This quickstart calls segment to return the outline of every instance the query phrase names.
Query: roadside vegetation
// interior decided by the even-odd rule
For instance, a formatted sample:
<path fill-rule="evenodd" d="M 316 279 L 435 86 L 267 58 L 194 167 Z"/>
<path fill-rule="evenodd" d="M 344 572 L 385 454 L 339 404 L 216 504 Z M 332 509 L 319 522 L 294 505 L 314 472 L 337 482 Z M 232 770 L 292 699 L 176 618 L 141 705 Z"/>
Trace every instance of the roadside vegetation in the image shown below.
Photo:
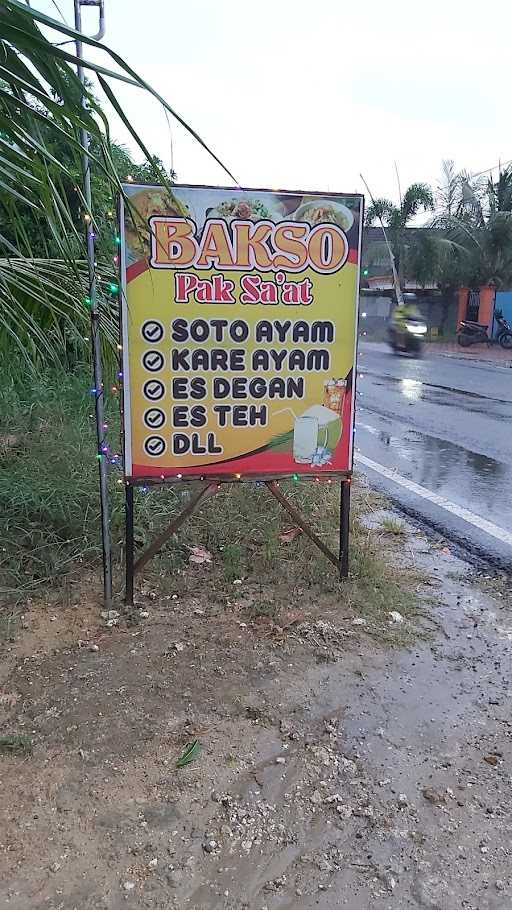
<path fill-rule="evenodd" d="M 4 637 L 10 635 L 13 611 L 28 598 L 59 601 L 72 586 L 95 597 L 94 585 L 90 586 L 91 569 L 100 575 L 99 513 L 93 415 L 87 368 L 81 367 L 72 372 L 48 371 L 28 383 L 21 369 L 5 375 L 0 392 L 0 599 Z M 151 584 L 162 594 L 205 587 L 205 577 L 196 570 L 198 561 L 208 564 L 207 585 L 212 597 L 227 597 L 240 580 L 262 588 L 249 607 L 250 614 L 277 617 L 284 606 L 289 607 L 297 586 L 332 599 L 386 624 L 389 611 L 407 612 L 414 609 L 414 597 L 408 589 L 407 578 L 388 565 L 370 533 L 357 518 L 376 508 L 373 496 L 356 485 L 352 528 L 350 580 L 341 587 L 335 569 L 291 523 L 263 485 L 231 485 L 201 509 L 147 568 L 143 585 Z M 283 487 L 308 516 L 316 531 L 336 550 L 339 524 L 339 484 L 288 482 Z M 189 488 L 165 488 L 136 492 L 136 547 L 142 548 L 182 507 Z M 117 590 L 122 591 L 122 562 L 124 554 L 124 487 L 120 469 L 111 469 L 112 529 Z M 118 400 L 113 396 L 106 402 L 111 439 L 119 438 Z"/>
<path fill-rule="evenodd" d="M 411 280 L 422 286 L 437 286 L 442 290 L 453 290 L 461 286 L 475 288 L 492 283 L 499 289 L 512 287 L 512 164 L 503 168 L 496 179 L 482 175 L 474 177 L 465 170 L 457 171 L 453 161 L 445 160 L 442 165 L 442 174 L 436 191 L 426 183 L 413 183 L 396 203 L 386 198 L 376 198 L 366 211 L 366 225 L 384 225 L 393 254 L 401 287 Z M 389 267 L 389 256 L 385 242 L 373 243 L 368 264 Z M 423 223 L 418 230 L 418 216 L 423 214 Z"/>

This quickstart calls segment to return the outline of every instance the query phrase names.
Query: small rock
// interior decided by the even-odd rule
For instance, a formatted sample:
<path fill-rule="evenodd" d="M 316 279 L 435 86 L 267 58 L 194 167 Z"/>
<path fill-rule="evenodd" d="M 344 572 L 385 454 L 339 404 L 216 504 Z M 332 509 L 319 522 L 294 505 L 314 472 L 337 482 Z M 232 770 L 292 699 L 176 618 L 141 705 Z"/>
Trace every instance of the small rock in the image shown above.
<path fill-rule="evenodd" d="M 352 620 L 352 624 L 355 625 L 362 626 L 366 625 L 366 621 L 364 618 L 360 617 L 356 617 Z"/>
<path fill-rule="evenodd" d="M 52 873 L 56 873 L 61 869 L 61 865 L 59 862 L 55 861 L 55 862 L 51 864 L 49 868 Z"/>
<path fill-rule="evenodd" d="M 400 794 L 399 794 L 397 802 L 400 807 L 406 807 L 408 804 L 408 799 L 406 794 L 402 793 Z"/>
<path fill-rule="evenodd" d="M 347 820 L 352 816 L 353 812 L 352 807 L 345 805 L 337 805 L 336 810 L 342 819 Z"/>
<path fill-rule="evenodd" d="M 505 890 L 505 882 L 502 880 L 498 879 L 497 881 L 496 879 L 495 886 L 496 890 L 501 891 Z"/>
<path fill-rule="evenodd" d="M 178 641 L 173 643 L 171 647 L 177 652 L 183 652 L 185 648 L 185 646 L 182 642 Z"/>
<path fill-rule="evenodd" d="M 152 869 L 154 869 L 157 867 L 158 863 L 158 859 L 157 857 L 153 857 L 148 863 L 148 867 Z"/>
<path fill-rule="evenodd" d="M 378 873 L 378 877 L 383 883 L 388 890 L 392 892 L 395 889 L 397 882 L 393 875 L 390 873 L 385 871 Z"/>
<path fill-rule="evenodd" d="M 178 887 L 182 883 L 183 877 L 183 872 L 180 870 L 172 870 L 166 875 L 166 879 L 167 883 L 170 887 Z"/>
<path fill-rule="evenodd" d="M 139 610 L 139 615 L 140 617 L 145 619 L 149 618 L 149 612 L 145 610 Z"/>
<path fill-rule="evenodd" d="M 434 805 L 440 805 L 446 803 L 446 798 L 445 794 L 438 791 L 433 788 L 427 787 L 422 790 L 423 797 Z"/>
<path fill-rule="evenodd" d="M 107 625 L 110 626 L 115 625 L 119 621 L 120 615 L 119 611 L 113 610 L 110 610 L 101 612 L 101 617 L 105 620 Z"/>
<path fill-rule="evenodd" d="M 396 611 L 390 611 L 389 614 L 388 614 L 392 623 L 402 623 L 404 622 L 404 618 L 400 612 Z"/>
<path fill-rule="evenodd" d="M 493 754 L 489 754 L 491 755 L 484 756 L 484 761 L 488 764 L 493 767 L 498 765 L 499 760 L 497 756 Z"/>
<path fill-rule="evenodd" d="M 206 841 L 203 845 L 203 850 L 207 853 L 212 853 L 217 847 L 217 843 L 214 839 Z"/>
<path fill-rule="evenodd" d="M 286 761 L 285 757 L 281 756 L 280 756 L 276 758 L 276 764 L 280 765 L 284 765 L 286 762 Z"/>
<path fill-rule="evenodd" d="M 131 881 L 125 881 L 123 884 L 123 889 L 128 892 L 134 890 L 135 886 L 135 883 Z"/>
<path fill-rule="evenodd" d="M 100 650 L 98 645 L 94 643 L 93 643 L 89 645 L 88 650 L 91 652 L 99 652 L 99 650 Z"/>

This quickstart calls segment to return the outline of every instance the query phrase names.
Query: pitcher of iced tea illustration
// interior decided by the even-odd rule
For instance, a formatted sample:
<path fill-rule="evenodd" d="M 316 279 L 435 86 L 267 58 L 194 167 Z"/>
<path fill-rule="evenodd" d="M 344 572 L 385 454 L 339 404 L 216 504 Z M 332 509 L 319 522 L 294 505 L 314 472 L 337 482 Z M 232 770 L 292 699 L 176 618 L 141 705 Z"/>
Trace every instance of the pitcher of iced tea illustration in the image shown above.
<path fill-rule="evenodd" d="M 324 384 L 323 406 L 334 412 L 342 419 L 344 399 L 346 391 L 347 381 L 341 378 L 327 380 Z"/>

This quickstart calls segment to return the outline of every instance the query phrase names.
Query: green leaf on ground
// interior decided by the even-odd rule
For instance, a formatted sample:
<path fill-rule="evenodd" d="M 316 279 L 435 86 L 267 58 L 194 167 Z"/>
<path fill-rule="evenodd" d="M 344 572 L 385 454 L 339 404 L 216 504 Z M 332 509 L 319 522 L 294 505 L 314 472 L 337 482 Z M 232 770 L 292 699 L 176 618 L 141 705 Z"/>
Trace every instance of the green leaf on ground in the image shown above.
<path fill-rule="evenodd" d="M 194 740 L 188 744 L 177 762 L 177 768 L 183 768 L 198 758 L 201 748 L 198 740 Z"/>

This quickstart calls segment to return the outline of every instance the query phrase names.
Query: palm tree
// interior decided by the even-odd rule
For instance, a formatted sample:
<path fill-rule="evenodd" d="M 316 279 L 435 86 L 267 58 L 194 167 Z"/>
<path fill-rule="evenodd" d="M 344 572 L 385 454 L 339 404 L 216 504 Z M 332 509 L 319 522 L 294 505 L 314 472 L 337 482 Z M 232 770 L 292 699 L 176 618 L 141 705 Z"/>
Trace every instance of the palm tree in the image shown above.
<path fill-rule="evenodd" d="M 34 359 L 41 352 L 57 361 L 65 333 L 82 334 L 87 317 L 82 304 L 87 289 L 84 277 L 85 242 L 79 219 L 95 217 L 89 212 L 80 187 L 81 160 L 80 129 L 84 128 L 91 136 L 91 166 L 113 193 L 121 193 L 120 176 L 116 167 L 116 151 L 110 137 L 108 119 L 89 87 L 82 85 L 74 69 L 78 60 L 70 48 L 78 36 L 86 48 L 102 51 L 115 64 L 116 70 L 85 59 L 83 63 L 86 72 L 95 74 L 105 100 L 121 118 L 159 182 L 169 186 L 169 178 L 157 159 L 153 158 L 116 99 L 115 84 L 127 84 L 150 93 L 205 149 L 234 180 L 231 173 L 198 135 L 121 57 L 101 44 L 17 0 L 0 0 L 0 343 L 14 343 L 24 355 Z M 40 317 L 43 309 L 46 317 L 42 326 Z"/>
<path fill-rule="evenodd" d="M 443 160 L 441 180 L 436 193 L 436 210 L 438 216 L 449 218 L 456 218 L 462 221 L 473 221 L 482 217 L 482 206 L 487 188 L 487 182 L 484 176 L 471 174 L 465 170 L 456 171 L 453 160 Z"/>
<path fill-rule="evenodd" d="M 492 283 L 498 287 L 510 287 L 512 283 L 512 169 L 510 165 L 500 172 L 496 183 L 492 179 L 476 182 L 462 172 L 458 176 L 462 189 L 458 206 L 453 210 L 443 210 L 436 218 L 433 223 L 436 228 L 443 230 L 447 238 L 453 241 L 453 252 L 445 267 L 445 281 L 449 279 L 450 283 L 476 288 Z"/>
<path fill-rule="evenodd" d="M 366 223 L 369 227 L 377 221 L 384 226 L 389 240 L 400 287 L 404 289 L 406 274 L 411 272 L 408 266 L 418 252 L 421 239 L 409 226 L 411 221 L 421 212 L 429 212 L 434 210 L 434 196 L 431 187 L 424 183 L 413 183 L 406 191 L 398 206 L 389 200 L 384 198 L 373 200 L 366 213 Z"/>

